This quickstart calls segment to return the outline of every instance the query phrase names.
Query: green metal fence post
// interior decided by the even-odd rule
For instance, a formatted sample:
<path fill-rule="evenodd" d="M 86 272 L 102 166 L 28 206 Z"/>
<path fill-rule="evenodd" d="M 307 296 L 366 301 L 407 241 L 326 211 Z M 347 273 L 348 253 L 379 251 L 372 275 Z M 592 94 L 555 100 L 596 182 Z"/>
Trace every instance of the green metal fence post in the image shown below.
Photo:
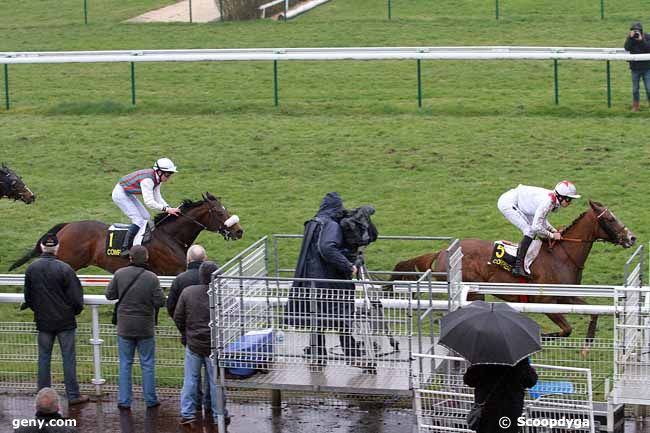
<path fill-rule="evenodd" d="M 611 61 L 607 60 L 606 65 L 607 85 L 607 100 L 608 108 L 611 108 L 612 104 L 611 103 L 611 77 L 610 66 L 610 62 Z"/>
<path fill-rule="evenodd" d="M 554 77 L 555 97 L 555 104 L 559 106 L 559 98 L 558 77 L 558 60 L 554 58 Z"/>
<path fill-rule="evenodd" d="M 224 22 L 224 13 L 223 0 L 219 0 L 220 8 L 220 21 L 223 22 Z"/>
<path fill-rule="evenodd" d="M 136 105 L 136 90 L 135 85 L 136 87 L 135 80 L 135 69 L 134 62 L 131 62 L 131 95 L 132 105 Z"/>
<path fill-rule="evenodd" d="M 192 11 L 192 0 L 189 0 L 189 22 L 191 23 L 193 22 Z"/>
<path fill-rule="evenodd" d="M 5 97 L 5 102 L 6 110 L 10 110 L 9 84 L 8 69 L 8 64 L 4 64 L 4 77 Z"/>
<path fill-rule="evenodd" d="M 88 15 L 87 4 L 87 0 L 84 0 L 84 24 L 88 24 Z"/>
<path fill-rule="evenodd" d="M 418 106 L 420 108 L 422 108 L 422 96 L 421 75 L 421 59 L 417 59 L 417 80 L 418 92 L 417 90 Z"/>
<path fill-rule="evenodd" d="M 495 0 L 495 12 L 496 20 L 499 20 L 500 13 L 499 8 L 499 0 Z"/>
<path fill-rule="evenodd" d="M 604 0 L 601 0 L 600 3 L 601 19 L 601 20 L 604 19 Z"/>
<path fill-rule="evenodd" d="M 279 105 L 278 90 L 278 77 L 277 64 L 277 60 L 274 60 L 273 64 L 274 78 L 274 105 L 277 107 Z"/>
<path fill-rule="evenodd" d="M 392 9 L 391 0 L 388 0 L 387 4 L 388 8 L 388 20 L 391 20 L 392 18 Z"/>

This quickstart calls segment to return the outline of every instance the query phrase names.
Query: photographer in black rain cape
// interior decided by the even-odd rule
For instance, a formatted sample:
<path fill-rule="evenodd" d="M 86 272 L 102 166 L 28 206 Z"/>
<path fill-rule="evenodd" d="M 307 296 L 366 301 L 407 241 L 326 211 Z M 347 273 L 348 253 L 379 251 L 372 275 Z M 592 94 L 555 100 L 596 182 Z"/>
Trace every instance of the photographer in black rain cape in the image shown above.
<path fill-rule="evenodd" d="M 310 357 L 312 366 L 321 367 L 327 365 L 327 355 L 324 330 L 334 330 L 340 333 L 339 340 L 348 364 L 355 367 L 368 368 L 363 359 L 363 350 L 358 347 L 351 334 L 350 327 L 350 320 L 354 312 L 354 282 L 316 282 L 294 281 L 285 312 L 285 323 L 296 328 L 309 328 L 318 330 L 310 335 L 310 345 L 305 348 L 305 354 Z M 356 256 L 357 246 L 346 244 L 340 222 L 346 215 L 342 200 L 338 193 L 331 192 L 326 194 L 315 217 L 305 223 L 303 240 L 295 271 L 294 278 L 304 278 L 350 280 L 358 270 L 353 261 Z"/>

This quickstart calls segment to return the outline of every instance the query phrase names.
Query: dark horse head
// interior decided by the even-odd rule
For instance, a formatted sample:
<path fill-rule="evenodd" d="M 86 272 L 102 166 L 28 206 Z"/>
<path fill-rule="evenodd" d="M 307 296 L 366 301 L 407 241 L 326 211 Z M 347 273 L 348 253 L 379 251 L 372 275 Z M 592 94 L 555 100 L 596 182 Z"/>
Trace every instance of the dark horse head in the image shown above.
<path fill-rule="evenodd" d="M 20 200 L 27 204 L 31 204 L 35 201 L 36 197 L 30 189 L 25 184 L 20 177 L 12 170 L 3 164 L 0 167 L 0 198 L 5 197 L 11 198 L 15 200 Z"/>
<path fill-rule="evenodd" d="M 243 235 L 243 230 L 239 223 L 239 217 L 236 215 L 231 215 L 219 199 L 208 192 L 202 195 L 202 200 L 193 202 L 189 200 L 185 200 L 180 206 L 181 216 L 175 217 L 165 214 L 158 214 L 154 219 L 156 227 L 162 226 L 165 221 L 172 221 L 178 218 L 186 218 L 201 228 L 210 231 L 219 233 L 227 240 L 235 240 L 240 239 Z"/>

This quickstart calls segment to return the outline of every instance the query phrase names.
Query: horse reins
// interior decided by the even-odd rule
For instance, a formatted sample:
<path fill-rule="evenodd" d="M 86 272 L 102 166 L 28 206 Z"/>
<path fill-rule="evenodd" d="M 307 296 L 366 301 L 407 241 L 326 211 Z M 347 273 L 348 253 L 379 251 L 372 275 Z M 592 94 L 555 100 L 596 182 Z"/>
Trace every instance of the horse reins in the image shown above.
<path fill-rule="evenodd" d="M 576 268 L 581 271 L 585 268 L 583 266 L 578 265 L 563 245 L 561 241 L 571 242 L 578 243 L 592 243 L 600 240 L 583 240 L 585 239 L 568 238 L 562 237 L 558 240 L 549 240 L 549 250 L 553 250 L 556 243 L 561 247 L 565 254 Z M 597 215 L 597 219 L 602 229 L 612 238 L 613 238 L 616 243 L 620 243 L 620 237 L 615 233 L 607 226 L 602 224 L 601 219 L 609 209 L 605 208 L 601 213 Z"/>

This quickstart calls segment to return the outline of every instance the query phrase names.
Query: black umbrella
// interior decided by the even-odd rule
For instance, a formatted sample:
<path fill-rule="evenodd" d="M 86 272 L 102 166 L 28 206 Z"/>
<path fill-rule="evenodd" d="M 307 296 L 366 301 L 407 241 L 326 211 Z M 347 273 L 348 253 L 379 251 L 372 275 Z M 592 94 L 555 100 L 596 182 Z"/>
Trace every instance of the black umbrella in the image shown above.
<path fill-rule="evenodd" d="M 540 326 L 535 322 L 504 303 L 488 303 L 481 301 L 476 301 L 466 306 L 442 317 L 440 337 L 438 343 L 454 351 L 466 359 L 472 364 L 500 364 L 513 366 L 518 362 L 531 354 L 541 350 Z"/>

